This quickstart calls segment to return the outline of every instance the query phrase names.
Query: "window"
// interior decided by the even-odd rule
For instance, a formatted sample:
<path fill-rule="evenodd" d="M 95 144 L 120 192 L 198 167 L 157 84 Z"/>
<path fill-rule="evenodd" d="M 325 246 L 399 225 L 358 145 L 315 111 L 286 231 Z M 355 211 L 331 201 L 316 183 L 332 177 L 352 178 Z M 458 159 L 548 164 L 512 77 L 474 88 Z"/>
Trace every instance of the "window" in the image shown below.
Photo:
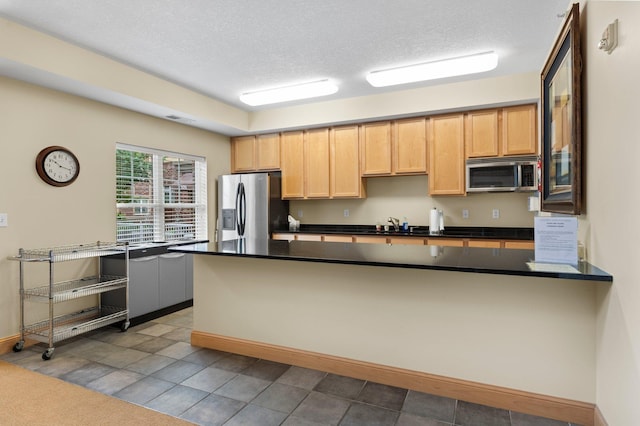
<path fill-rule="evenodd" d="M 127 241 L 133 243 L 140 243 L 158 241 L 172 241 L 186 239 L 207 239 L 207 187 L 206 165 L 205 158 L 120 144 L 116 144 L 116 206 L 117 210 L 116 231 L 116 241 Z"/>

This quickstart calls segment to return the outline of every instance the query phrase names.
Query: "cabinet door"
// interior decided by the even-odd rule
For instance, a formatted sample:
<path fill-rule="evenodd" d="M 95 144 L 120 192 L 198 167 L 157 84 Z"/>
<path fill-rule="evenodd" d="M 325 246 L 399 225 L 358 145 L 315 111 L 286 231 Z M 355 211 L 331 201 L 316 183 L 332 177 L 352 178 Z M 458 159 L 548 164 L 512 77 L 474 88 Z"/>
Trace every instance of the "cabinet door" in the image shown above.
<path fill-rule="evenodd" d="M 383 244 L 387 244 L 387 238 L 384 236 L 355 236 L 354 238 L 354 242 L 357 243 Z"/>
<path fill-rule="evenodd" d="M 186 261 L 184 253 L 166 253 L 158 256 L 159 264 L 159 303 L 162 308 L 174 305 L 186 301 Z"/>
<path fill-rule="evenodd" d="M 295 235 L 297 234 L 279 233 L 275 233 L 272 235 L 272 239 L 275 240 L 283 240 L 290 241 L 295 240 Z"/>
<path fill-rule="evenodd" d="M 281 155 L 282 199 L 297 198 L 304 198 L 304 137 L 302 131 L 284 132 L 281 137 Z"/>
<path fill-rule="evenodd" d="M 241 137 L 236 137 L 231 139 L 231 169 L 233 173 L 238 172 L 255 171 L 256 163 L 255 136 L 243 136 Z"/>
<path fill-rule="evenodd" d="M 329 154 L 329 128 L 317 129 L 305 131 L 305 196 L 308 198 L 329 198 L 330 194 L 329 163 L 330 163 Z"/>
<path fill-rule="evenodd" d="M 499 240 L 476 240 L 472 239 L 468 241 L 468 247 L 494 248 L 500 248 L 501 246 L 501 241 Z"/>
<path fill-rule="evenodd" d="M 534 241 L 505 241 L 504 246 L 506 247 L 504 248 L 517 249 L 535 249 L 535 245 Z"/>
<path fill-rule="evenodd" d="M 259 135 L 256 140 L 256 166 L 257 170 L 280 170 L 280 136 L 277 134 Z"/>
<path fill-rule="evenodd" d="M 504 108 L 502 111 L 502 155 L 510 155 L 537 154 L 537 119 L 536 104 Z"/>
<path fill-rule="evenodd" d="M 471 112 L 466 115 L 465 130 L 465 141 L 466 155 L 468 158 L 479 157 L 491 157 L 499 155 L 499 130 L 498 109 L 493 110 L 477 111 Z"/>
<path fill-rule="evenodd" d="M 429 124 L 429 137 L 428 141 L 429 149 L 429 195 L 465 195 L 464 170 L 465 163 L 464 154 L 464 114 L 455 115 L 438 116 L 430 119 Z"/>
<path fill-rule="evenodd" d="M 426 119 L 423 117 L 410 119 L 395 121 L 393 125 L 393 172 L 396 174 L 422 174 L 427 172 L 427 155 L 426 132 Z"/>
<path fill-rule="evenodd" d="M 363 176 L 388 175 L 392 174 L 391 149 L 391 139 L 390 122 L 381 122 L 377 123 L 369 123 L 361 125 L 361 170 Z"/>
<path fill-rule="evenodd" d="M 330 135 L 330 148 L 331 198 L 338 198 L 345 197 L 350 198 L 355 198 L 364 196 L 364 190 L 359 165 L 359 142 L 358 125 L 332 128 Z"/>
<path fill-rule="evenodd" d="M 353 241 L 353 237 L 349 235 L 324 235 L 322 238 L 323 241 L 328 242 L 337 242 L 352 243 Z"/>
<path fill-rule="evenodd" d="M 464 240 L 460 238 L 453 239 L 441 238 L 429 238 L 427 241 L 428 246 L 429 245 L 443 246 L 456 247 L 463 247 L 464 245 Z"/>
<path fill-rule="evenodd" d="M 322 235 L 318 234 L 297 234 L 295 238 L 296 240 L 303 241 L 322 241 Z"/>
<path fill-rule="evenodd" d="M 136 317 L 160 309 L 159 294 L 159 279 L 158 256 L 149 256 L 140 258 L 130 259 L 129 266 L 129 305 L 130 317 Z"/>

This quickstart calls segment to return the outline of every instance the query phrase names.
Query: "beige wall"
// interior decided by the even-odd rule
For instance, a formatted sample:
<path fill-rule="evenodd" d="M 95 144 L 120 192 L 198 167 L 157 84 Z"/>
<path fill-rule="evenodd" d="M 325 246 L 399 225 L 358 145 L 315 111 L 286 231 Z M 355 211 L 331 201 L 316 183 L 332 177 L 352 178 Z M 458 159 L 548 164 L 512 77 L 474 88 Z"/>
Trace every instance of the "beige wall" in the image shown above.
<path fill-rule="evenodd" d="M 534 213 L 528 211 L 527 204 L 530 193 L 483 193 L 464 196 L 450 196 L 428 197 L 428 176 L 405 176 L 403 177 L 388 177 L 366 178 L 367 198 L 354 200 L 307 200 L 290 202 L 290 212 L 304 224 L 358 224 L 374 226 L 378 222 L 384 224 L 389 216 L 395 217 L 401 220 L 406 216 L 410 226 L 429 226 L 429 210 L 435 207 L 444 211 L 446 226 L 533 227 Z M 501 216 L 497 219 L 492 219 L 492 209 L 499 209 Z M 463 208 L 469 210 L 469 219 L 463 219 L 462 213 Z M 344 209 L 349 210 L 349 217 L 344 217 Z"/>
<path fill-rule="evenodd" d="M 595 402 L 595 301 L 596 287 L 607 284 L 580 281 L 396 268 L 208 256 L 195 256 L 194 330 L 359 360 L 477 382 L 588 402 Z M 388 251 L 387 245 L 375 245 L 372 250 Z M 415 248 L 407 247 L 406 256 L 415 255 Z"/>
<path fill-rule="evenodd" d="M 98 54 L 31 29 L 0 17 L 0 69 L 18 67 L 20 78 L 29 78 L 40 79 L 72 93 L 81 88 L 91 94 L 105 96 L 120 103 L 125 107 L 129 104 L 144 104 L 152 110 L 154 116 L 163 117 L 173 113 L 196 120 L 206 126 L 215 122 L 218 127 L 230 130 L 246 129 L 248 121 L 248 113 L 208 97 Z"/>
<path fill-rule="evenodd" d="M 640 181 L 640 169 L 637 164 L 640 153 L 640 132 L 638 128 L 640 89 L 637 78 L 640 73 L 640 2 L 588 1 L 582 21 L 584 27 L 583 52 L 586 67 L 585 90 L 584 128 L 586 147 L 586 213 L 580 218 L 582 227 L 587 230 L 591 261 L 614 275 L 612 288 L 602 287 L 598 298 L 597 359 L 597 404 L 610 426 L 628 426 L 640 424 L 640 309 L 640 278 L 638 274 L 640 230 L 637 225 L 637 214 L 640 209 L 640 198 L 636 183 Z M 609 55 L 597 49 L 597 44 L 604 28 L 615 19 L 619 19 L 619 46 Z"/>
<path fill-rule="evenodd" d="M 403 90 L 377 95 L 320 102 L 299 106 L 275 108 L 251 113 L 249 120 L 249 132 L 262 132 L 274 129 L 301 128 L 348 122 L 368 121 L 400 115 L 415 115 L 432 114 L 476 108 L 480 106 L 497 106 L 535 102 L 539 98 L 538 73 L 525 73 L 493 78 L 488 78 L 456 83 L 444 84 L 409 90 Z"/>
<path fill-rule="evenodd" d="M 206 157 L 209 175 L 209 234 L 213 235 L 215 227 L 215 176 L 229 171 L 229 145 L 227 137 L 199 130 L 9 79 L 0 77 L 0 127 L 2 135 L 0 142 L 3 151 L 1 171 L 0 212 L 7 213 L 9 226 L 0 230 L 0 338 L 15 335 L 19 330 L 18 263 L 6 258 L 16 255 L 19 248 L 36 248 L 115 239 L 115 143 L 120 142 L 187 153 Z M 51 145 L 61 145 L 73 151 L 79 159 L 81 166 L 79 178 L 71 186 L 60 188 L 51 187 L 40 180 L 35 171 L 35 157 L 40 150 Z M 41 268 L 35 268 L 34 276 L 43 277 Z M 72 275 L 61 266 L 61 273 Z"/>

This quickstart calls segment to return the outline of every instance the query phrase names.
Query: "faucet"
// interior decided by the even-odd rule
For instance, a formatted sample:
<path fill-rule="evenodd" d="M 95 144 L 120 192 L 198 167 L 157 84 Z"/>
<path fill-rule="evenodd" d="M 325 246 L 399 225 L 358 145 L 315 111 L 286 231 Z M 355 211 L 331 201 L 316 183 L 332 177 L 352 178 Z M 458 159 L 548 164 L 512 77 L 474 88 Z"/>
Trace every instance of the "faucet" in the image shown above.
<path fill-rule="evenodd" d="M 388 222 L 392 224 L 394 227 L 395 232 L 398 232 L 399 230 L 399 219 L 393 217 L 389 217 L 388 220 Z"/>

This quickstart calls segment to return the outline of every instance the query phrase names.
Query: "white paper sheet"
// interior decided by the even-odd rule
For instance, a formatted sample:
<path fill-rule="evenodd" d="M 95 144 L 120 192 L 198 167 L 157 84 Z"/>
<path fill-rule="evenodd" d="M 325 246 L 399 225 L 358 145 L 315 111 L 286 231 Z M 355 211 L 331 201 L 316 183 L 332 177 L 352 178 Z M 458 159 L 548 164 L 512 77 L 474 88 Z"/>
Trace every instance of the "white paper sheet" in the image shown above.
<path fill-rule="evenodd" d="M 577 232 L 578 225 L 576 217 L 543 217 L 537 216 L 534 221 L 535 255 L 536 262 L 556 263 L 577 265 L 578 261 L 578 255 Z"/>

